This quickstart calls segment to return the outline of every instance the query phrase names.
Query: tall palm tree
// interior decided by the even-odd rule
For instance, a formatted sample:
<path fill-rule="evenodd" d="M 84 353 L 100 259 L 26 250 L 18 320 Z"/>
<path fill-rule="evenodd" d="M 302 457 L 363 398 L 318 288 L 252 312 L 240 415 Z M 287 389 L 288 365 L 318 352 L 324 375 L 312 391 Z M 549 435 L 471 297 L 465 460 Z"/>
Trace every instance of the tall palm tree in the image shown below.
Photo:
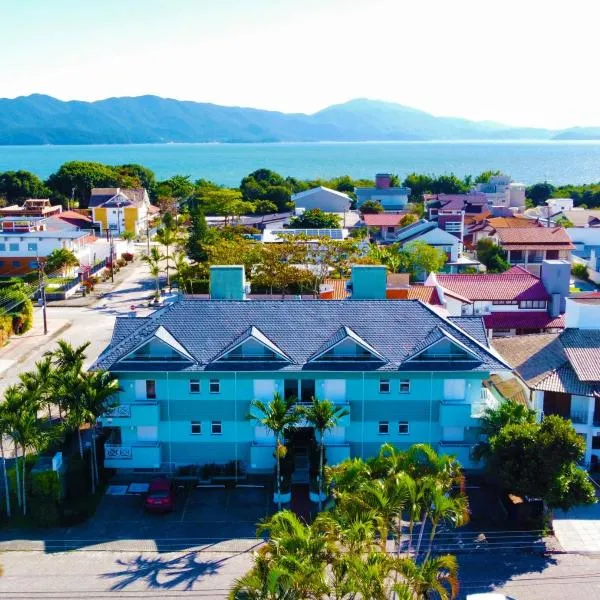
<path fill-rule="evenodd" d="M 447 522 L 454 527 L 459 527 L 466 524 L 469 519 L 468 501 L 464 495 L 450 496 L 443 492 L 439 488 L 435 488 L 431 496 L 431 506 L 429 512 L 429 517 L 432 527 L 429 538 L 429 545 L 426 557 L 426 560 L 430 557 L 437 528 L 441 522 Z"/>
<path fill-rule="evenodd" d="M 142 256 L 142 260 L 148 264 L 151 276 L 155 278 L 155 286 L 156 284 L 155 297 L 158 299 L 160 296 L 160 275 L 161 269 L 160 264 L 164 257 L 156 246 L 153 246 L 150 250 L 149 254 Z"/>
<path fill-rule="evenodd" d="M 48 420 L 52 421 L 52 405 L 55 404 L 56 373 L 52 364 L 52 360 L 49 356 L 45 356 L 42 360 L 35 363 L 35 370 L 22 373 L 19 376 L 21 383 L 27 391 L 37 396 L 40 406 L 48 410 Z"/>
<path fill-rule="evenodd" d="M 86 342 L 79 346 L 74 346 L 65 340 L 61 339 L 57 341 L 57 347 L 54 351 L 49 351 L 44 354 L 45 357 L 50 357 L 55 368 L 62 373 L 66 371 L 73 372 L 78 372 L 82 369 L 86 356 L 85 352 L 92 342 Z"/>
<path fill-rule="evenodd" d="M 324 465 L 325 443 L 324 438 L 325 434 L 335 428 L 343 417 L 349 415 L 349 409 L 339 406 L 337 407 L 327 399 L 321 400 L 313 397 L 311 405 L 302 408 L 302 413 L 307 422 L 313 426 L 319 441 L 319 511 L 322 511 L 322 501 L 324 473 Z"/>
<path fill-rule="evenodd" d="M 275 442 L 275 449 L 277 484 L 278 502 L 278 510 L 281 511 L 281 458 L 284 458 L 287 450 L 283 442 L 284 435 L 294 427 L 300 420 L 302 416 L 300 409 L 296 406 L 296 398 L 291 397 L 287 399 L 276 392 L 269 403 L 256 399 L 251 402 L 250 411 L 248 419 L 253 421 L 264 427 L 274 434 Z"/>
<path fill-rule="evenodd" d="M 10 416 L 6 411 L 6 403 L 0 404 L 0 454 L 2 463 L 3 479 L 3 483 L 5 494 L 5 498 L 6 514 L 9 519 L 11 516 L 11 508 L 9 484 L 7 473 L 6 461 L 4 447 L 4 442 L 5 436 L 10 436 L 12 429 L 10 422 Z"/>
<path fill-rule="evenodd" d="M 165 246 L 166 252 L 165 256 L 166 262 L 166 269 L 167 285 L 171 292 L 170 271 L 170 257 L 169 253 L 170 247 L 174 245 L 178 240 L 178 236 L 175 223 L 170 226 L 165 226 L 157 230 L 155 238 L 161 245 Z"/>
<path fill-rule="evenodd" d="M 91 452 L 92 474 L 92 493 L 96 492 L 96 486 L 99 482 L 99 473 L 96 449 L 96 422 L 100 417 L 117 404 L 116 395 L 120 390 L 119 383 L 115 376 L 106 371 L 91 371 L 93 372 L 82 373 L 79 378 L 79 384 L 76 389 L 78 397 L 77 404 L 73 407 L 79 421 L 91 425 Z"/>

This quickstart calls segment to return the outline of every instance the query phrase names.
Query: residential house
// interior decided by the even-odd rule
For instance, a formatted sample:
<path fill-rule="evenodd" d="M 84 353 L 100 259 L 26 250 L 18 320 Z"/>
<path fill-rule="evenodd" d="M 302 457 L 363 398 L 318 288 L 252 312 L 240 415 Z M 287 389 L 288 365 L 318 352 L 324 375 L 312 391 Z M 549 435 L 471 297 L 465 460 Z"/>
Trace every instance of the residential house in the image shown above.
<path fill-rule="evenodd" d="M 501 175 L 490 177 L 489 182 L 477 184 L 473 191 L 485 194 L 489 206 L 498 206 L 514 209 L 520 213 L 525 207 L 525 200 L 526 188 L 525 184 L 513 182 L 510 176 Z"/>
<path fill-rule="evenodd" d="M 384 210 L 395 212 L 403 210 L 407 205 L 411 189 L 408 188 L 391 186 L 391 182 L 392 178 L 391 174 L 383 173 L 375 175 L 375 187 L 359 187 L 355 188 L 355 192 L 357 199 L 357 208 L 359 209 L 362 204 L 369 200 L 377 201 L 383 206 Z"/>
<path fill-rule="evenodd" d="M 134 188 L 130 189 L 120 188 L 92 188 L 89 204 L 92 213 L 92 220 L 101 227 L 101 232 L 109 231 L 118 236 L 127 231 L 138 235 L 147 232 L 150 204 L 148 193 L 144 188 Z"/>
<path fill-rule="evenodd" d="M 101 419 L 108 437 L 105 449 L 105 466 L 121 471 L 148 470 L 170 471 L 189 464 L 224 463 L 238 459 L 250 473 L 273 472 L 274 438 L 270 432 L 247 418 L 252 400 L 270 401 L 276 392 L 305 404 L 315 397 L 326 398 L 350 412 L 325 437 L 327 462 L 332 465 L 349 457 L 373 457 L 385 441 L 404 449 L 416 442 L 427 442 L 441 452 L 457 455 L 466 468 L 478 468 L 469 453 L 479 438 L 478 423 L 484 407 L 496 403 L 484 384 L 492 372 L 504 372 L 508 367 L 488 346 L 483 326 L 463 330 L 459 319 L 445 319 L 418 300 L 393 302 L 385 300 L 385 282 L 377 269 L 373 278 L 364 269 L 361 277 L 354 278 L 354 294 L 363 300 L 244 301 L 244 268 L 212 266 L 210 301 L 187 297 L 145 318 L 117 318 L 111 341 L 95 363 L 94 369 L 107 369 L 119 377 L 119 405 Z M 306 422 L 289 435 L 288 445 L 297 456 L 306 455 L 306 439 L 315 433 Z"/>
<path fill-rule="evenodd" d="M 427 286 L 436 286 L 442 304 L 451 316 L 482 316 L 490 338 L 546 332 L 558 332 L 564 328 L 565 299 L 569 293 L 570 265 L 564 261 L 546 261 L 542 264 L 541 277 L 536 276 L 520 266 L 516 266 L 503 273 L 493 274 L 431 274 L 426 281 Z"/>
<path fill-rule="evenodd" d="M 533 220 L 522 217 L 506 216 L 487 217 L 483 219 L 472 218 L 469 223 L 465 222 L 465 230 L 464 243 L 467 248 L 476 248 L 478 241 L 484 238 L 490 238 L 497 244 L 500 242 L 497 234 L 498 229 L 508 228 L 541 227 L 539 223 Z"/>
<path fill-rule="evenodd" d="M 575 210 L 567 211 L 564 215 L 574 224 L 566 229 L 569 236 L 574 245 L 574 249 L 572 253 L 573 264 L 582 264 L 586 266 L 588 270 L 589 278 L 596 283 L 600 283 L 600 210 Z"/>
<path fill-rule="evenodd" d="M 322 186 L 320 186 L 301 192 L 292 195 L 291 199 L 295 204 L 296 208 L 306 210 L 319 209 L 329 213 L 343 213 L 349 210 L 352 199 L 345 193 Z"/>
<path fill-rule="evenodd" d="M 417 222 L 400 229 L 396 232 L 393 241 L 404 245 L 411 242 L 418 241 L 424 242 L 443 251 L 446 255 L 449 262 L 455 262 L 462 253 L 462 245 L 460 240 L 454 235 L 440 229 L 435 222 L 432 222 L 422 219 Z"/>
<path fill-rule="evenodd" d="M 400 212 L 396 213 L 390 213 L 368 214 L 363 215 L 362 220 L 366 227 L 369 237 L 373 237 L 385 241 L 395 241 L 395 237 L 398 231 L 401 227 L 400 223 L 407 213 L 405 212 Z M 376 233 L 372 231 L 376 227 Z"/>
<path fill-rule="evenodd" d="M 513 368 L 530 397 L 530 402 L 540 416 L 556 414 L 571 420 L 576 430 L 586 441 L 585 464 L 595 469 L 600 459 L 600 298 L 596 297 L 587 298 L 585 294 L 566 299 L 566 328 L 562 333 L 523 336 L 512 339 L 498 339 L 493 342 L 494 347 Z"/>
<path fill-rule="evenodd" d="M 561 227 L 509 227 L 496 229 L 496 235 L 499 245 L 506 251 L 508 262 L 512 265 L 521 265 L 535 274 L 539 274 L 542 262 L 546 260 L 556 260 L 571 261 L 571 252 L 575 247 L 565 229 Z"/>
<path fill-rule="evenodd" d="M 38 259 L 48 256 L 53 250 L 64 248 L 72 251 L 82 263 L 90 260 L 90 248 L 96 240 L 93 231 L 76 229 L 60 222 L 58 227 L 49 227 L 49 219 L 38 217 L 5 217 L 0 219 L 0 276 L 21 276 L 38 268 Z"/>
<path fill-rule="evenodd" d="M 5 207 L 0 207 L 0 218 L 5 217 L 47 217 L 60 214 L 62 211 L 62 206 L 58 205 L 53 206 L 49 199 L 25 199 L 23 206 L 13 205 Z"/>
<path fill-rule="evenodd" d="M 453 234 L 463 241 L 470 217 L 479 217 L 479 220 L 491 214 L 488 209 L 487 200 L 486 196 L 482 193 L 471 193 L 469 194 L 446 194 L 424 195 L 425 206 L 430 220 L 435 220 L 439 228 Z"/>

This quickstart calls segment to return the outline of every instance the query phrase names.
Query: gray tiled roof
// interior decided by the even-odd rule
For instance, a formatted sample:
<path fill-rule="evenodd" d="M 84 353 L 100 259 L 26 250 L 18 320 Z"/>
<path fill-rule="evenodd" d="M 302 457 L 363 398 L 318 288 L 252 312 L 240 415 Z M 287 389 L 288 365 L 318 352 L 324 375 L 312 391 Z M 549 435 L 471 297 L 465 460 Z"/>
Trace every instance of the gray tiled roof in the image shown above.
<path fill-rule="evenodd" d="M 482 344 L 489 348 L 489 343 L 487 334 L 482 317 L 450 317 L 449 320 L 455 324 Z"/>
<path fill-rule="evenodd" d="M 333 338 L 343 326 L 348 327 L 382 356 L 386 362 L 366 365 L 358 363 L 344 367 L 355 370 L 396 370 L 410 367 L 402 364 L 435 328 L 442 329 L 477 356 L 477 360 L 454 366 L 462 370 L 487 371 L 508 368 L 495 354 L 456 325 L 417 300 L 392 302 L 385 300 L 323 301 L 319 300 L 293 301 L 211 301 L 186 298 L 144 319 L 117 319 L 112 342 L 95 363 L 94 368 L 110 369 L 120 359 L 155 332 L 162 324 L 195 359 L 196 363 L 185 368 L 192 370 L 215 369 L 216 364 L 209 364 L 215 355 L 252 326 L 256 327 L 291 359 L 291 364 L 265 365 L 266 369 L 300 370 L 314 367 L 307 364 L 311 356 Z M 221 364 L 220 369 L 233 368 Z"/>
<path fill-rule="evenodd" d="M 593 395 L 600 390 L 600 376 L 584 380 L 577 373 L 576 363 L 585 375 L 592 377 L 598 364 L 593 364 L 592 354 L 598 351 L 597 347 L 581 347 L 587 344 L 600 343 L 600 332 L 571 329 L 558 334 L 539 334 L 493 339 L 493 346 L 500 354 L 515 370 L 524 381 L 533 389 L 581 395 Z"/>

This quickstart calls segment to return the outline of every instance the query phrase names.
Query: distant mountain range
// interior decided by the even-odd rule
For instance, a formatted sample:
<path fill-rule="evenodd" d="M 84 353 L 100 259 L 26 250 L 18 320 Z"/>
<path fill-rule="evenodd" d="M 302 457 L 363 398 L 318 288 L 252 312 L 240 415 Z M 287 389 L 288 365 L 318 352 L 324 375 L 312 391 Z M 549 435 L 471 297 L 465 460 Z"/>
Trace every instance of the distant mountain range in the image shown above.
<path fill-rule="evenodd" d="M 311 115 L 296 114 L 177 100 L 151 96 L 111 98 L 95 102 L 63 101 L 44 95 L 36 94 L 12 99 L 0 99 L 0 145 L 95 144 L 202 142 L 368 141 L 503 139 L 507 140 L 528 139 L 555 140 L 600 139 L 600 127 L 580 127 L 564 130 L 552 130 L 529 128 L 515 128 L 492 122 L 477 122 L 459 118 L 439 117 L 402 105 L 367 99 L 358 99 L 332 106 Z"/>

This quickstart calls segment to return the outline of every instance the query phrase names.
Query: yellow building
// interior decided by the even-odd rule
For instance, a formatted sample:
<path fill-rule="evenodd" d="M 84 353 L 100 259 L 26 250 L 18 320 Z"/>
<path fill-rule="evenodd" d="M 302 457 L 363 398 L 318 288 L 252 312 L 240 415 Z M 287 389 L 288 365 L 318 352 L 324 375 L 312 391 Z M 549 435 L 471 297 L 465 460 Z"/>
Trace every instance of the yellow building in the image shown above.
<path fill-rule="evenodd" d="M 93 221 L 101 226 L 102 233 L 109 229 L 114 235 L 119 236 L 126 231 L 131 232 L 137 235 L 145 232 L 147 228 L 150 204 L 147 192 L 144 188 L 134 188 L 130 189 L 118 188 L 92 188 L 89 206 L 92 212 Z"/>

